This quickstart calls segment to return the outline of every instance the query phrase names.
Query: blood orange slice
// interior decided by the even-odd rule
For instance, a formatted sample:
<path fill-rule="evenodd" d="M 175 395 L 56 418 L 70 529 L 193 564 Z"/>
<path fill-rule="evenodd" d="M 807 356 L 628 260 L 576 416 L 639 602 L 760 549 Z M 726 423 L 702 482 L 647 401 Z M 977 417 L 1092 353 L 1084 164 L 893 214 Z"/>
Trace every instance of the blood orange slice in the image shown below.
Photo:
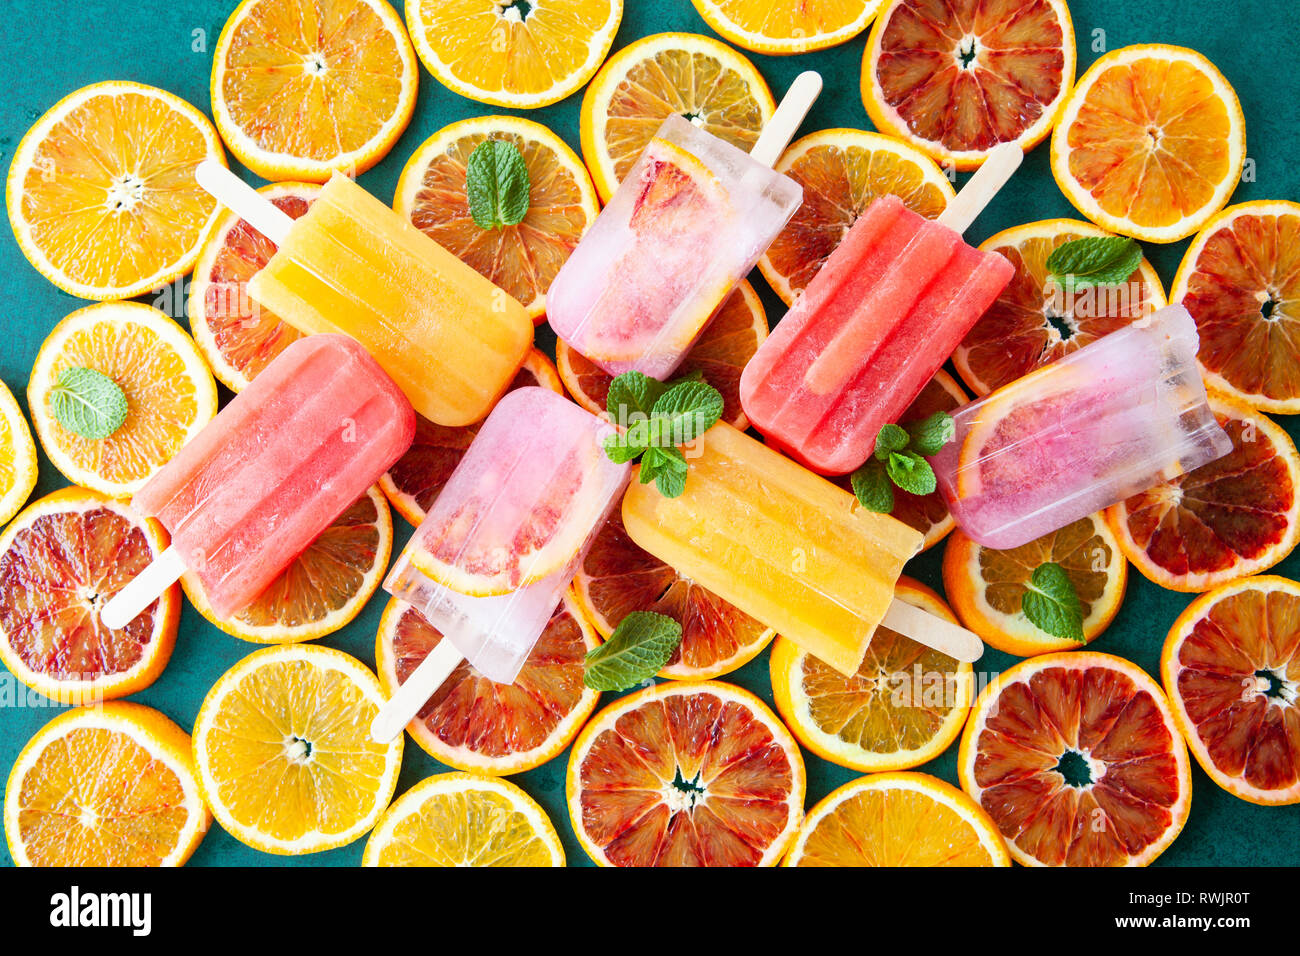
<path fill-rule="evenodd" d="M 1090 651 L 1033 657 L 1007 670 L 985 688 L 974 706 L 961 741 L 957 767 L 963 788 L 993 818 L 1015 859 L 1024 864 L 1053 866 L 1146 865 L 1166 849 L 1182 829 L 1190 810 L 1191 780 L 1186 748 L 1162 690 L 1146 673 L 1125 659 Z"/>
<path fill-rule="evenodd" d="M 790 845 L 802 817 L 805 782 L 803 762 L 794 739 L 769 709 L 748 691 L 720 682 L 658 684 L 617 700 L 597 714 L 579 736 L 571 752 L 566 786 L 572 826 L 583 848 L 598 864 L 608 866 L 775 865 Z"/>
<path fill-rule="evenodd" d="M 481 675 L 464 660 L 421 709 L 406 728 L 418 745 L 436 759 L 460 770 L 495 775 L 512 774 L 530 770 L 552 759 L 569 745 L 597 704 L 599 693 L 583 685 L 584 656 L 601 642 L 568 596 L 553 615 L 513 684 L 496 684 Z M 415 607 L 393 598 L 384 610 L 376 641 L 377 670 L 386 694 L 391 695 L 443 638 Z"/>
<path fill-rule="evenodd" d="M 1189 749 L 1205 771 L 1220 787 L 1249 802 L 1265 805 L 1300 803 L 1300 752 L 1295 733 L 1300 723 L 1300 584 L 1280 577 L 1259 576 L 1222 586 L 1194 601 L 1175 622 L 1165 644 L 1161 661 L 1162 678 Z"/>

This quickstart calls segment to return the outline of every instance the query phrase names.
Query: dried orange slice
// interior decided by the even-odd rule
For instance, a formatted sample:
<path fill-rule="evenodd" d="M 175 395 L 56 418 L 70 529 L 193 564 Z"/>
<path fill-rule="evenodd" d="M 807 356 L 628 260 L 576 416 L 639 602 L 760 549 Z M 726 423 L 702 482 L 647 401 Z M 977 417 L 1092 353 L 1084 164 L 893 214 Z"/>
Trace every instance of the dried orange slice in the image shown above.
<path fill-rule="evenodd" d="M 804 289 L 842 240 L 847 231 L 877 197 L 895 194 L 912 210 L 931 219 L 940 215 L 954 195 L 953 185 L 931 158 L 916 148 L 881 134 L 849 129 L 829 129 L 800 138 L 786 150 L 774 168 L 799 184 L 803 190 L 803 203 L 757 263 L 767 281 L 787 305 Z"/>
<path fill-rule="evenodd" d="M 735 671 L 758 655 L 770 642 L 775 632 L 637 546 L 626 533 L 619 510 L 614 511 L 599 531 L 574 578 L 574 596 L 603 638 L 608 638 L 622 619 L 631 611 L 651 611 L 671 617 L 682 625 L 682 641 L 660 673 L 661 677 L 686 680 L 706 680 Z"/>
<path fill-rule="evenodd" d="M 566 783 L 571 823 L 581 845 L 597 864 L 605 866 L 773 866 L 778 862 L 793 839 L 804 811 L 805 773 L 798 746 L 780 721 L 759 699 L 743 689 L 720 682 L 689 683 L 674 682 L 655 685 L 615 701 L 593 717 L 572 747 Z"/>
<path fill-rule="evenodd" d="M 6 523 L 23 507 L 36 485 L 38 472 L 35 444 L 25 418 L 13 395 L 0 380 L 0 528 Z"/>
<path fill-rule="evenodd" d="M 1125 597 L 1129 566 L 1116 538 L 1100 514 L 1085 517 L 1016 549 L 1000 550 L 982 547 L 959 530 L 947 542 L 943 564 L 944 588 L 963 623 L 996 649 L 1019 656 L 1030 656 L 1047 652 L 1077 650 L 1085 645 L 1051 635 L 1034 626 L 1020 608 L 1032 574 L 1044 562 L 1060 564 L 1073 585 L 1082 605 L 1084 644 L 1092 641 L 1109 626 Z"/>
<path fill-rule="evenodd" d="M 978 397 L 989 393 L 1104 336 L 1167 304 L 1158 275 L 1145 258 L 1127 281 L 1117 286 L 1095 287 L 1067 294 L 1048 278 L 1047 259 L 1057 247 L 1075 239 L 1110 235 L 1091 223 L 1056 218 L 1007 229 L 987 239 L 978 248 L 1003 255 L 1016 269 L 1010 282 L 953 353 L 953 363 L 965 384 Z"/>
<path fill-rule="evenodd" d="M 1058 120 L 1075 78 L 1076 56 L 1072 21 L 1065 0 L 935 0 L 927 3 L 893 0 L 878 14 L 864 52 L 860 90 L 866 109 L 876 128 L 912 144 L 943 164 L 960 170 L 978 167 L 994 146 L 1014 141 L 1027 152 L 1043 140 Z"/>
<path fill-rule="evenodd" d="M 195 341 L 219 381 L 238 393 L 274 358 L 302 333 L 250 298 L 246 283 L 275 255 L 276 245 L 232 212 L 226 211 L 217 223 L 194 268 L 187 308 L 190 326 Z M 257 191 L 295 220 L 305 213 L 321 189 L 318 184 L 282 183 L 264 186 Z"/>
<path fill-rule="evenodd" d="M 1152 44 L 1126 47 L 1103 55 L 1085 73 L 1069 96 L 1051 140 L 1052 174 L 1068 200 L 1090 220 L 1114 232 L 1153 242 L 1174 242 L 1195 232 L 1228 201 L 1241 176 L 1245 154 L 1245 124 L 1238 98 L 1223 74 L 1200 53 L 1180 47 Z"/>
<path fill-rule="evenodd" d="M 325 182 L 335 170 L 354 176 L 369 169 L 387 154 L 408 125 L 415 106 L 418 66 L 400 16 L 383 0 L 244 0 L 226 22 L 214 50 L 211 90 L 213 115 L 222 138 L 242 163 L 265 179 Z"/>
<path fill-rule="evenodd" d="M 776 108 L 765 79 L 747 58 L 715 39 L 694 34 L 664 33 L 638 39 L 609 58 L 588 87 L 583 99 L 580 124 L 582 153 L 602 202 L 607 202 L 666 117 L 674 112 L 747 153 Z"/>
<path fill-rule="evenodd" d="M 1297 683 L 1300 679 L 1300 583 L 1273 576 L 1258 576 L 1225 585 L 1196 599 L 1177 619 L 1166 640 L 1161 659 L 1162 680 L 1172 702 L 1174 715 L 1191 751 L 1210 778 L 1230 793 L 1254 804 L 1275 805 L 1300 803 L 1300 757 L 1294 742 L 1298 720 Z"/>
<path fill-rule="evenodd" d="M 98 619 L 102 606 L 168 546 L 167 534 L 158 522 L 136 516 L 123 503 L 84 488 L 65 488 L 32 502 L 0 535 L 0 658 L 11 674 L 30 687 L 58 701 L 83 704 L 126 696 L 151 685 L 164 671 L 174 647 L 180 611 L 179 589 L 174 586 L 124 628 L 112 631 Z"/>
<path fill-rule="evenodd" d="M 1300 204 L 1283 200 L 1234 204 L 1213 218 L 1191 244 L 1175 277 L 1170 296 L 1184 305 L 1196 320 L 1200 338 L 1199 363 L 1209 386 L 1269 413 L 1293 414 L 1300 411 L 1300 343 L 1293 334 L 1294 324 L 1300 320 Z"/>
<path fill-rule="evenodd" d="M 597 705 L 599 693 L 583 685 L 584 659 L 600 642 L 586 618 L 566 596 L 551 618 L 512 685 L 490 682 L 465 661 L 446 679 L 407 727 L 415 743 L 440 762 L 465 771 L 494 775 L 519 773 L 542 765 L 567 748 Z M 386 607 L 378 631 L 375 650 L 378 673 L 386 694 L 392 695 L 443 637 L 414 606 L 393 598 Z"/>
<path fill-rule="evenodd" d="M 621 21 L 623 0 L 406 0 L 406 16 L 418 56 L 433 76 L 452 91 L 481 102 L 515 108 L 534 108 L 554 103 L 576 91 L 592 77 L 609 51 Z"/>
<path fill-rule="evenodd" d="M 389 506 L 378 486 L 374 486 L 338 517 L 253 602 L 226 619 L 219 619 L 211 608 L 199 577 L 188 571 L 180 580 L 190 602 L 212 625 L 237 638 L 259 644 L 283 644 L 317 639 L 338 631 L 354 619 L 377 590 L 391 558 L 393 529 Z"/>
<path fill-rule="evenodd" d="M 203 160 L 225 161 L 220 142 L 210 122 L 192 105 L 165 91 L 134 82 L 107 82 L 85 87 L 62 99 L 36 122 L 19 144 L 10 168 L 6 191 L 10 225 L 25 256 L 48 279 L 65 292 L 87 299 L 126 299 L 167 285 L 190 270 L 217 213 L 217 202 L 197 184 L 192 171 Z"/>
<path fill-rule="evenodd" d="M 516 298 L 537 324 L 544 320 L 546 290 L 598 213 L 599 207 L 594 187 L 580 159 L 559 136 L 537 122 L 510 116 L 485 116 L 459 121 L 443 128 L 423 143 L 405 165 L 397 185 L 394 208 L 430 237 Z M 529 208 L 523 220 L 516 225 L 486 230 L 475 224 L 469 208 L 465 174 L 471 153 L 487 139 L 514 143 L 523 157 L 529 176 Z"/>
<path fill-rule="evenodd" d="M 417 414 L 416 434 L 411 447 L 380 481 L 380 487 L 398 513 L 411 524 L 418 526 L 479 430 L 481 423 L 464 426 L 444 426 L 435 424 Z M 548 358 L 536 349 L 531 349 L 507 391 L 526 386 L 542 386 L 561 394 L 563 389 L 558 372 Z"/>
<path fill-rule="evenodd" d="M 882 625 L 876 630 L 855 676 L 846 677 L 782 636 L 774 643 L 769 663 L 772 691 L 780 715 L 805 748 L 835 764 L 866 772 L 897 770 L 917 766 L 943 753 L 959 735 L 974 696 L 975 684 L 972 664 L 958 662 Z M 933 590 L 905 576 L 897 584 L 895 597 L 956 624 L 958 620 Z"/>
<path fill-rule="evenodd" d="M 1001 674 L 981 692 L 963 734 L 957 765 L 962 787 L 994 821 L 1018 863 L 1047 866 L 1140 866 L 1149 864 L 1169 846 L 1184 826 L 1190 809 L 1191 781 L 1187 752 L 1164 692 L 1140 667 L 1118 657 L 1086 650 L 1074 653 L 1041 655 L 1024 661 Z"/>
<path fill-rule="evenodd" d="M 854 867 L 873 866 L 896 867 L 956 867 L 1011 866 L 1011 859 L 1004 842 L 992 820 L 966 794 L 936 777 L 919 773 L 892 772 L 866 776 L 839 787 L 810 810 L 783 865 L 788 866 Z"/>
<path fill-rule="evenodd" d="M 696 9 L 709 25 L 725 39 L 747 50 L 772 55 L 790 55 L 823 49 L 847 42 L 866 28 L 884 0 L 823 0 L 816 4 L 773 3 L 769 0 L 692 0 Z"/>
<path fill-rule="evenodd" d="M 187 733 L 157 710 L 128 702 L 112 702 L 64 712 L 45 725 L 22 749 L 9 776 L 4 800 L 4 830 L 12 859 L 17 866 L 180 866 L 186 862 L 203 839 L 212 819 L 202 800 Z"/>
<path fill-rule="evenodd" d="M 1269 418 L 1231 399 L 1211 394 L 1210 407 L 1233 442 L 1232 450 L 1221 459 L 1164 482 L 1107 509 L 1105 517 L 1127 557 L 1143 575 L 1166 589 L 1185 592 L 1204 591 L 1246 575 L 1263 572 L 1285 558 L 1300 540 L 1300 458 L 1289 435 Z"/>

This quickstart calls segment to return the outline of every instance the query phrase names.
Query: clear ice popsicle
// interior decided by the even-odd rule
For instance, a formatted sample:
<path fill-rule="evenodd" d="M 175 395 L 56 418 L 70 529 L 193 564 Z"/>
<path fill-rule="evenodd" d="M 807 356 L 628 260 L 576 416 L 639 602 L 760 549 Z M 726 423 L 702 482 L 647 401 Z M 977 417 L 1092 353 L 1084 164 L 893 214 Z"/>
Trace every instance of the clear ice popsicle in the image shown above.
<path fill-rule="evenodd" d="M 1198 335 L 1194 321 L 1182 306 L 1172 305 L 1147 316 L 954 412 L 956 435 L 931 461 L 941 490 L 957 523 L 971 538 L 988 547 L 1002 549 L 1018 547 L 1172 477 L 1214 461 L 1231 450 L 1231 440 L 1214 418 L 1196 362 Z"/>

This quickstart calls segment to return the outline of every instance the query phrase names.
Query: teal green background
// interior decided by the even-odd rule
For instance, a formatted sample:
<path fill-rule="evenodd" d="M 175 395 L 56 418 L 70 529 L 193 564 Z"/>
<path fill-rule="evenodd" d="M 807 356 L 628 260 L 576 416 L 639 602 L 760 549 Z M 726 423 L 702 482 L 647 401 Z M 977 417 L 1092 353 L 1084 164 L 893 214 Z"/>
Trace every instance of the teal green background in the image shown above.
<path fill-rule="evenodd" d="M 135 80 L 168 89 L 210 114 L 208 87 L 212 47 L 236 0 L 78 0 L 8 0 L 0 58 L 0 159 L 5 170 L 25 129 L 61 97 L 85 84 L 112 79 Z M 1300 23 L 1293 0 L 1071 0 L 1081 72 L 1102 52 L 1135 43 L 1162 42 L 1193 47 L 1208 56 L 1234 84 L 1246 115 L 1249 157 L 1256 162 L 1256 182 L 1241 184 L 1231 200 L 1300 199 L 1300 139 L 1293 122 L 1300 85 L 1286 52 L 1300 49 Z M 1225 794 L 1194 766 L 1191 818 L 1159 865 L 1285 865 L 1300 862 L 1300 808 L 1261 808 Z M 63 316 L 86 304 L 57 290 L 27 264 L 8 229 L 0 231 L 0 376 L 24 405 L 27 377 L 41 341 Z M 159 708 L 183 726 L 191 727 L 206 691 L 226 669 L 255 648 L 217 631 L 186 605 L 174 655 L 161 679 L 131 699 Z M 857 90 L 865 34 L 839 48 L 790 58 L 752 56 L 778 98 L 795 74 L 810 67 L 823 73 L 826 88 L 801 131 L 840 126 L 871 129 Z M 1133 573 L 1126 602 L 1111 628 L 1093 644 L 1096 649 L 1120 654 L 1157 676 L 1160 649 L 1169 627 L 1192 597 L 1162 590 Z M 390 202 L 401 167 L 421 142 L 452 120 L 503 112 L 449 92 L 422 69 L 415 119 L 386 160 L 359 180 L 383 200 Z M 975 242 L 1007 227 L 1047 217 L 1078 217 L 1051 179 L 1046 143 L 1029 156 L 1017 178 L 969 232 Z M 214 825 L 194 857 L 194 865 L 352 865 L 359 861 L 364 841 L 333 851 L 300 858 L 273 857 L 248 849 Z M 615 50 L 641 36 L 666 30 L 713 34 L 687 0 L 625 0 L 625 12 Z M 587 865 L 588 859 L 574 840 L 564 801 L 565 755 L 513 779 L 543 804 L 562 836 L 570 863 Z M 0 771 L 6 776 L 21 747 L 57 710 L 44 704 L 0 710 Z M 353 654 L 373 667 L 373 638 L 386 597 L 381 591 L 350 626 L 322 642 Z M 577 150 L 580 92 L 549 108 L 519 112 L 552 128 Z M 809 806 L 857 774 L 807 754 Z M 398 792 L 445 768 L 408 741 Z M 1188 243 L 1147 247 L 1147 253 L 1167 287 Z M 728 678 L 771 701 L 765 655 Z M 939 589 L 942 545 L 912 562 L 907 572 Z M 956 783 L 956 746 L 921 769 Z M 67 484 L 42 454 L 37 497 Z M 991 650 L 978 666 L 996 673 L 1016 660 Z M 782 314 L 783 306 L 755 273 L 772 321 Z M 1276 570 L 1294 578 L 1300 571 L 1300 552 Z M 399 549 L 412 530 L 395 516 Z M 206 52 L 192 50 L 196 30 L 206 31 Z M 543 327 L 540 344 L 550 350 L 554 337 Z M 1294 421 L 1282 420 L 1293 436 L 1300 433 Z"/>

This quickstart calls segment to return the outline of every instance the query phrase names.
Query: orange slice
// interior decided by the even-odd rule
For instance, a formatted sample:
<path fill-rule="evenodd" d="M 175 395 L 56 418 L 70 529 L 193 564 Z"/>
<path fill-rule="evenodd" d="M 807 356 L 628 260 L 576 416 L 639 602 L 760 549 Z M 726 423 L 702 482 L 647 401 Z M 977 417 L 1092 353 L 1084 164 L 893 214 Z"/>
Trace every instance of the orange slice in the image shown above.
<path fill-rule="evenodd" d="M 875 199 L 884 195 L 896 195 L 912 210 L 931 219 L 940 215 L 954 195 L 954 187 L 937 164 L 920 150 L 882 134 L 848 129 L 827 129 L 801 138 L 787 149 L 774 168 L 799 184 L 803 190 L 803 203 L 757 263 L 766 280 L 788 306 L 804 288 L 842 241 L 847 231 Z"/>
<path fill-rule="evenodd" d="M 758 294 L 747 280 L 742 280 L 709 321 L 699 339 L 687 353 L 673 378 L 699 372 L 705 381 L 722 393 L 724 400 L 723 420 L 741 429 L 749 425 L 739 399 L 739 379 L 745 365 L 765 339 L 769 330 L 765 312 Z M 597 415 L 604 413 L 612 376 L 561 340 L 556 341 L 556 354 L 559 373 L 567 390 L 582 407 Z"/>
<path fill-rule="evenodd" d="M 978 398 L 1040 367 L 1053 362 L 1167 304 L 1158 275 L 1145 258 L 1127 281 L 1117 286 L 1091 288 L 1068 295 L 1049 279 L 1047 259 L 1057 247 L 1075 239 L 1110 235 L 1093 224 L 1076 220 L 1058 219 L 1035 222 L 1005 230 L 989 238 L 978 248 L 1003 255 L 1016 270 L 1009 284 L 971 330 L 952 356 L 954 366 L 967 386 Z"/>
<path fill-rule="evenodd" d="M 1295 742 L 1298 715 L 1297 683 L 1300 679 L 1300 584 L 1280 577 L 1260 576 L 1225 585 L 1196 599 L 1178 618 L 1167 637 L 1161 659 L 1162 680 L 1172 702 L 1174 715 L 1193 755 L 1212 780 L 1229 793 L 1255 804 L 1276 805 L 1300 803 L 1300 753 Z"/>
<path fill-rule="evenodd" d="M 1239 181 L 1245 156 L 1245 123 L 1237 96 L 1225 77 L 1201 53 L 1175 46 L 1152 44 L 1127 47 L 1105 54 L 1089 68 L 1072 91 L 1051 139 L 1052 174 L 1068 200 L 1087 218 L 1113 232 L 1153 242 L 1174 242 L 1197 231 L 1225 204 Z"/>
<path fill-rule="evenodd" d="M 772 55 L 790 55 L 823 49 L 847 42 L 866 28 L 884 0 L 824 0 L 816 4 L 794 4 L 774 3 L 769 0 L 692 0 L 696 9 L 711 27 L 727 40 L 747 50 Z"/>
<path fill-rule="evenodd" d="M 12 859 L 17 866 L 106 866 L 123 867 L 184 865 L 202 840 L 212 820 L 202 800 L 187 733 L 159 711 L 134 703 L 112 702 L 68 711 L 54 718 L 26 744 L 12 767 L 4 796 L 4 830 Z"/>
<path fill-rule="evenodd" d="M 24 256 L 48 279 L 65 292 L 87 299 L 126 299 L 168 285 L 191 269 L 219 207 L 194 179 L 193 170 L 203 159 L 225 162 L 220 142 L 210 122 L 194 107 L 168 92 L 134 82 L 107 82 L 84 87 L 59 101 L 35 123 L 19 144 L 9 171 L 6 194 L 10 224 Z"/>
<path fill-rule="evenodd" d="M 381 479 L 380 486 L 394 508 L 412 525 L 418 526 L 481 427 L 481 422 L 466 426 L 444 426 L 435 424 L 417 414 L 417 428 L 412 446 Z M 559 394 L 563 391 L 559 375 L 550 360 L 537 349 L 531 349 L 507 391 L 526 386 L 542 386 Z"/>
<path fill-rule="evenodd" d="M 775 632 L 673 569 L 636 545 L 626 533 L 619 510 L 615 510 L 603 525 L 574 577 L 574 596 L 603 638 L 608 638 L 622 619 L 631 611 L 650 611 L 666 615 L 682 624 L 682 641 L 660 673 L 660 677 L 688 680 L 706 680 L 735 671 L 758 655 L 771 641 Z"/>
<path fill-rule="evenodd" d="M 400 16 L 383 0 L 244 0 L 225 23 L 214 52 L 211 88 L 213 114 L 222 138 L 243 164 L 265 179 L 325 182 L 335 170 L 355 176 L 375 165 L 394 145 L 410 121 L 415 106 L 418 66 Z"/>
<path fill-rule="evenodd" d="M 1209 386 L 1264 411 L 1283 414 L 1300 413 L 1300 342 L 1294 332 L 1300 319 L 1300 204 L 1283 201 L 1265 201 L 1233 205 L 1214 217 L 1190 245 L 1171 288 L 1171 297 L 1185 306 L 1196 321 L 1200 338 L 1199 363 Z"/>
<path fill-rule="evenodd" d="M 927 3 L 893 0 L 877 16 L 864 52 L 860 90 L 866 110 L 877 129 L 911 143 L 942 164 L 961 170 L 979 166 L 993 147 L 1005 142 L 1015 142 L 1027 152 L 1043 140 L 1057 122 L 1075 78 L 1076 56 L 1072 21 L 1065 0 L 937 0 Z"/>
<path fill-rule="evenodd" d="M 1288 434 L 1269 418 L 1233 400 L 1211 394 L 1210 405 L 1234 446 L 1225 457 L 1158 485 L 1109 508 L 1105 516 L 1123 551 L 1139 572 L 1162 587 L 1177 591 L 1204 591 L 1246 575 L 1260 573 L 1285 558 L 1300 540 L 1300 458 Z"/>
<path fill-rule="evenodd" d="M 1187 751 L 1163 691 L 1144 671 L 1122 658 L 1087 650 L 1075 653 L 1043 655 L 1023 661 L 1000 675 L 981 692 L 963 734 L 957 765 L 962 787 L 992 817 L 1015 859 L 1025 865 L 1066 866 L 1144 866 L 1168 848 L 1185 824 L 1190 809 L 1191 781 Z"/>
<path fill-rule="evenodd" d="M 783 866 L 860 867 L 944 867 L 1011 866 L 1011 858 L 993 821 L 965 793 L 928 774 L 894 772 L 867 776 L 841 786 L 813 807 L 807 816 Z"/>
<path fill-rule="evenodd" d="M 37 481 L 38 469 L 35 444 L 25 418 L 13 395 L 0 380 L 0 527 L 7 523 L 24 505 L 34 489 Z"/>
<path fill-rule="evenodd" d="M 805 787 L 804 765 L 795 741 L 771 711 L 748 691 L 720 682 L 690 683 L 673 682 L 653 686 L 619 699 L 602 710 L 587 725 L 571 750 L 566 786 L 571 823 L 581 845 L 599 866 L 775 865 L 786 851 L 802 818 Z"/>
<path fill-rule="evenodd" d="M 440 762 L 465 771 L 493 775 L 521 773 L 546 763 L 568 747 L 598 703 L 599 694 L 583 684 L 584 658 L 601 643 L 586 619 L 566 595 L 552 617 L 512 685 L 497 684 L 484 677 L 463 660 L 408 725 L 408 731 L 419 746 Z M 391 695 L 443 638 L 440 632 L 413 606 L 393 598 L 385 608 L 376 639 L 377 670 L 386 694 Z"/>
<path fill-rule="evenodd" d="M 974 695 L 975 683 L 972 664 L 958 662 L 883 626 L 877 629 L 855 676 L 846 677 L 782 636 L 775 642 L 770 659 L 771 686 L 779 714 L 805 748 L 835 764 L 866 772 L 897 770 L 918 766 L 943 753 L 959 735 Z M 958 620 L 933 590 L 905 576 L 897 584 L 895 597 L 956 624 Z"/>
<path fill-rule="evenodd" d="M 1022 657 L 1055 651 L 1077 650 L 1096 638 L 1109 626 L 1125 598 L 1129 566 L 1116 538 L 1100 514 L 1085 517 L 1016 549 L 998 550 L 982 547 L 959 530 L 950 539 L 943 556 L 943 585 L 964 625 L 996 649 Z M 1073 585 L 1082 605 L 1084 644 L 1051 635 L 1034 626 L 1020 608 L 1032 574 L 1045 561 L 1060 564 Z"/>
<path fill-rule="evenodd" d="M 602 202 L 607 202 L 667 116 L 675 113 L 748 153 L 776 105 L 764 78 L 747 58 L 715 39 L 694 34 L 664 33 L 638 39 L 611 57 L 588 86 L 581 108 L 581 141 L 583 157 Z"/>
<path fill-rule="evenodd" d="M 196 264 L 191 282 L 187 308 L 190 326 L 195 342 L 219 381 L 239 393 L 267 364 L 302 335 L 299 331 L 248 296 L 247 284 L 254 274 L 269 262 L 278 247 L 233 212 L 225 211 L 217 223 Z M 321 189 L 317 184 L 283 183 L 264 186 L 258 191 L 293 220 L 303 216 Z"/>

